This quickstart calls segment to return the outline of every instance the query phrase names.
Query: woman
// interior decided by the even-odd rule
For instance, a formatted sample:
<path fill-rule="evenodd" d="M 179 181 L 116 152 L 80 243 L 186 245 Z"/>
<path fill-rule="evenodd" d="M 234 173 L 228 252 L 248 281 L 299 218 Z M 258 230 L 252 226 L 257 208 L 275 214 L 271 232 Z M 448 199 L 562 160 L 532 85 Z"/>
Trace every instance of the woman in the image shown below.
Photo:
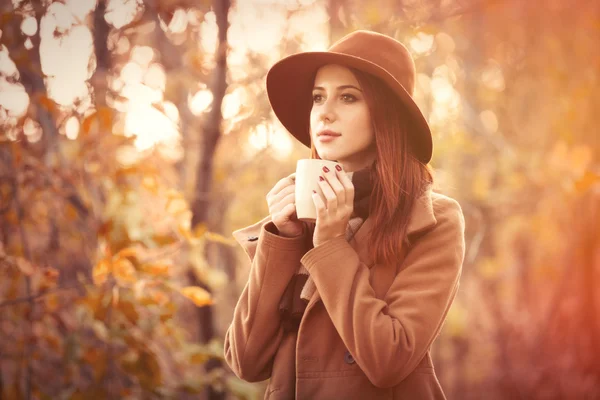
<path fill-rule="evenodd" d="M 404 46 L 390 37 L 369 31 L 355 31 L 322 52 L 301 53 L 282 59 L 269 70 L 266 87 L 274 112 L 291 134 L 311 149 L 311 157 L 337 161 L 338 169 L 323 172 L 320 184 L 324 195 L 312 194 L 318 214 L 315 225 L 295 220 L 293 174 L 279 181 L 267 195 L 270 215 L 253 225 L 232 232 L 252 261 L 249 279 L 236 306 L 232 322 L 226 334 L 224 348 L 227 363 L 238 377 L 252 382 L 270 379 L 265 399 L 444 399 L 429 352 L 456 294 L 464 256 L 464 218 L 457 201 L 431 191 L 432 176 L 427 166 L 433 150 L 430 129 L 412 98 L 415 74 L 414 62 Z M 351 180 L 343 172 L 353 172 Z"/>

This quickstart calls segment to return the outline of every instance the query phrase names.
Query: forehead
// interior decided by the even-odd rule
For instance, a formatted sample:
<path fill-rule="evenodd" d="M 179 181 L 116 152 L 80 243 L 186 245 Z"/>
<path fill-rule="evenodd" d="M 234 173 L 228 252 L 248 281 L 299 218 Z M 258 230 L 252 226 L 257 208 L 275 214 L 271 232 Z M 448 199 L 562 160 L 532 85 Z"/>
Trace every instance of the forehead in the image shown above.
<path fill-rule="evenodd" d="M 319 68 L 315 77 L 314 85 L 322 87 L 330 86 L 351 85 L 349 84 L 360 87 L 358 81 L 349 68 L 335 64 L 328 64 Z"/>

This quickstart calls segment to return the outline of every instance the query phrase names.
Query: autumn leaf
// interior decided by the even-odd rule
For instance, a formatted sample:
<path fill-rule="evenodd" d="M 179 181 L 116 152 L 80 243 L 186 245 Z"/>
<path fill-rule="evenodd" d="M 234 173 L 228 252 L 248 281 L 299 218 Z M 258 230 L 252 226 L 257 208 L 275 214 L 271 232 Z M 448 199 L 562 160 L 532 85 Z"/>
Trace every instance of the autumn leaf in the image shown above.
<path fill-rule="evenodd" d="M 195 286 L 191 286 L 180 289 L 180 293 L 189 299 L 195 304 L 200 307 L 208 305 L 213 304 L 212 298 L 209 292 L 202 288 Z"/>
<path fill-rule="evenodd" d="M 575 188 L 579 193 L 583 193 L 595 184 L 600 183 L 600 176 L 590 171 L 586 171 L 584 175 L 579 179 L 575 183 Z"/>
<path fill-rule="evenodd" d="M 104 259 L 97 264 L 93 267 L 92 273 L 93 281 L 95 285 L 102 285 L 106 280 L 111 269 L 111 265 L 109 261 Z"/>
<path fill-rule="evenodd" d="M 136 258 L 137 256 L 138 249 L 134 247 L 128 247 L 119 251 L 116 255 L 117 258 L 129 258 L 131 257 Z"/>
<path fill-rule="evenodd" d="M 171 266 L 167 264 L 161 264 L 158 263 L 154 264 L 145 264 L 141 266 L 141 270 L 146 273 L 156 276 L 168 276 Z"/>
<path fill-rule="evenodd" d="M 135 269 L 131 261 L 126 258 L 122 257 L 116 260 L 113 265 L 113 273 L 119 284 L 124 285 L 135 283 L 137 278 Z"/>

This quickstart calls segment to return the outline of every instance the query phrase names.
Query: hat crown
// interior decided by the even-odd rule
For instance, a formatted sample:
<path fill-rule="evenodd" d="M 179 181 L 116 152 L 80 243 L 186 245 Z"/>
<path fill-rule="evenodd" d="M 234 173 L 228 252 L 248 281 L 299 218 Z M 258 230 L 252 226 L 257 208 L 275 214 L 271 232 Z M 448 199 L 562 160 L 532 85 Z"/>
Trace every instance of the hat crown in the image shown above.
<path fill-rule="evenodd" d="M 354 56 L 373 63 L 384 69 L 398 81 L 411 96 L 413 96 L 415 80 L 415 64 L 413 59 L 406 47 L 398 41 L 388 36 L 376 32 L 359 30 L 347 35 L 331 45 L 327 51 Z"/>

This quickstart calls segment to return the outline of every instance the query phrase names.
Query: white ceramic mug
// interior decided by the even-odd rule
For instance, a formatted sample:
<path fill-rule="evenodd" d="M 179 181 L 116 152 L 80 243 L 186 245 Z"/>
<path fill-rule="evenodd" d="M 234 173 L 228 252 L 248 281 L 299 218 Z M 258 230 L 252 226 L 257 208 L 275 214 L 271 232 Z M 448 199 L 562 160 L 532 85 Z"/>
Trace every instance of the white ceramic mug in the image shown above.
<path fill-rule="evenodd" d="M 295 190 L 296 212 L 298 220 L 315 223 L 317 215 L 316 208 L 312 197 L 314 189 L 323 199 L 324 197 L 319 185 L 319 176 L 326 173 L 322 170 L 323 166 L 327 166 L 331 172 L 335 172 L 335 167 L 338 163 L 334 161 L 315 159 L 299 159 L 297 163 L 295 179 Z M 347 175 L 351 180 L 353 172 L 346 172 Z"/>

